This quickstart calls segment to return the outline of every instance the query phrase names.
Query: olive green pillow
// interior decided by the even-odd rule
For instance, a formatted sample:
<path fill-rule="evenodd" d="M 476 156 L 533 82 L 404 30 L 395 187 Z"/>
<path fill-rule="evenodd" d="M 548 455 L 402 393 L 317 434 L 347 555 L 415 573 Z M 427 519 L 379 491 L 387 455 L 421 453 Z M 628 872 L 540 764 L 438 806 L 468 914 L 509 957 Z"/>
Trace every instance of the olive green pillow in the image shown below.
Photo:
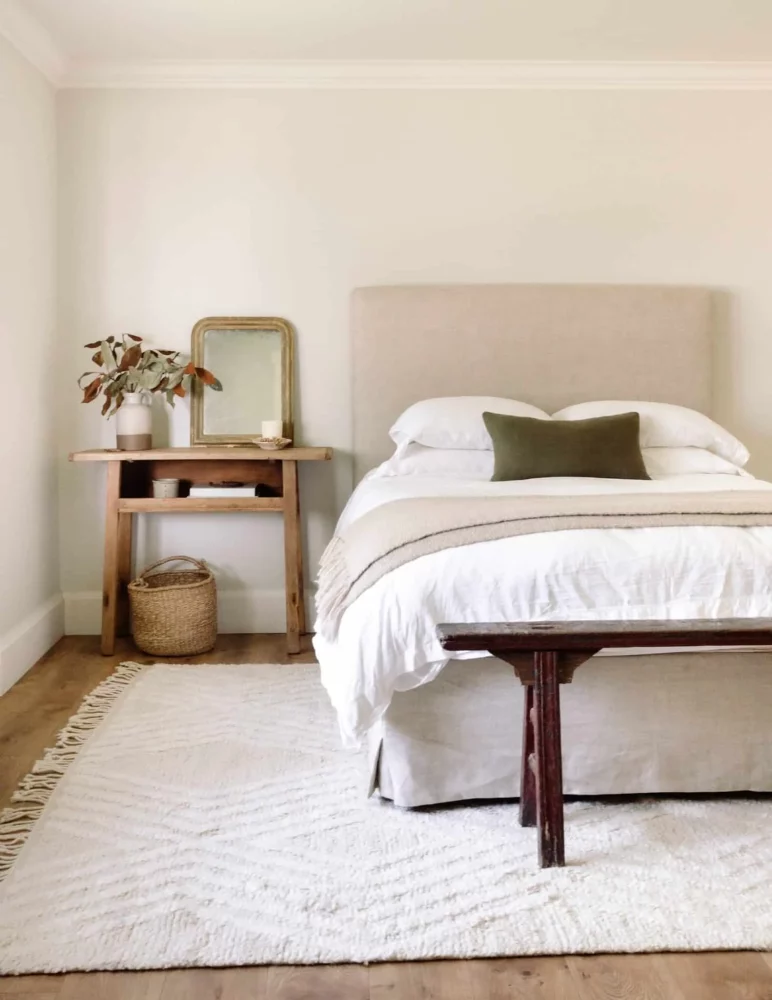
<path fill-rule="evenodd" d="M 494 458 L 493 481 L 515 480 L 548 477 L 582 477 L 649 480 L 639 444 L 640 416 L 635 412 L 571 421 L 549 420 L 485 412 L 482 417 L 493 442 Z"/>

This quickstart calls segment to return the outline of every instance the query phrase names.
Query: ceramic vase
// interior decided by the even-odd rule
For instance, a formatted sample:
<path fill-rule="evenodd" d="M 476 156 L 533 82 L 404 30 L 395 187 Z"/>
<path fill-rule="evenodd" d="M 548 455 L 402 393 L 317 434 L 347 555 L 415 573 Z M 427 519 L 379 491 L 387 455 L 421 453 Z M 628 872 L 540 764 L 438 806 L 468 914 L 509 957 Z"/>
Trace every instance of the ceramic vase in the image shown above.
<path fill-rule="evenodd" d="M 152 428 L 151 399 L 148 393 L 140 392 L 125 392 L 123 402 L 116 414 L 116 446 L 118 450 L 145 450 L 152 448 Z"/>

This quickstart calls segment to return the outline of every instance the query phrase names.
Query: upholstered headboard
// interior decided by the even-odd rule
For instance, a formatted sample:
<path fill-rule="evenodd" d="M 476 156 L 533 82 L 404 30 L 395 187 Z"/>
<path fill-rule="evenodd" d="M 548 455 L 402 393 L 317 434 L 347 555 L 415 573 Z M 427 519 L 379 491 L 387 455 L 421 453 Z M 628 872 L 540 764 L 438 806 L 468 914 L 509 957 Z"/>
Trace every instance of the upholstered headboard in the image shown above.
<path fill-rule="evenodd" d="M 493 395 L 529 401 L 551 413 L 566 405 L 596 399 L 641 399 L 677 403 L 708 413 L 711 409 L 711 294 L 707 289 L 649 286 L 563 285 L 422 285 L 371 287 L 354 290 L 352 300 L 354 453 L 356 480 L 393 451 L 387 430 L 403 409 L 419 399 L 451 395 Z"/>

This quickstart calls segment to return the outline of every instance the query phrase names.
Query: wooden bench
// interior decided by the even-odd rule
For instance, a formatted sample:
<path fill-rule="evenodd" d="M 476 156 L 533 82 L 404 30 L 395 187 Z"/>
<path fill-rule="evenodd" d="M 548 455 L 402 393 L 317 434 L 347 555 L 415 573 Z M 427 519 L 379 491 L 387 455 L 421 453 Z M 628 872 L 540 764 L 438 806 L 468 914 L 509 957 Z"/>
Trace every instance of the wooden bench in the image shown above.
<path fill-rule="evenodd" d="M 436 629 L 441 646 L 448 651 L 485 651 L 512 665 L 517 676 L 525 687 L 521 777 L 520 824 L 538 828 L 539 863 L 542 868 L 565 865 L 561 734 L 560 721 L 560 685 L 571 682 L 575 669 L 602 649 L 627 647 L 772 646 L 772 619 L 655 620 L 631 622 L 599 621 L 521 622 L 478 624 L 441 624 Z"/>

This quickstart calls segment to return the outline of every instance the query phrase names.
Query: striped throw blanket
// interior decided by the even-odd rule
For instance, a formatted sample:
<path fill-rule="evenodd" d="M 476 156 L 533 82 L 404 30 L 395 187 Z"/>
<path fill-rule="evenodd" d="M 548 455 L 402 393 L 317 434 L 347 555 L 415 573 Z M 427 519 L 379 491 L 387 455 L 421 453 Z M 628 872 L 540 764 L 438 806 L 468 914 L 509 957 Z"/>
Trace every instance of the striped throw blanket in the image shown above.
<path fill-rule="evenodd" d="M 514 496 L 510 497 L 400 499 L 383 505 L 360 517 L 332 539 L 321 560 L 317 596 L 317 630 L 329 641 L 335 640 L 344 611 L 364 592 L 386 574 L 419 557 L 449 548 L 528 534 L 579 529 L 687 526 L 722 526 L 751 527 L 772 525 L 772 489 L 696 493 Z"/>

